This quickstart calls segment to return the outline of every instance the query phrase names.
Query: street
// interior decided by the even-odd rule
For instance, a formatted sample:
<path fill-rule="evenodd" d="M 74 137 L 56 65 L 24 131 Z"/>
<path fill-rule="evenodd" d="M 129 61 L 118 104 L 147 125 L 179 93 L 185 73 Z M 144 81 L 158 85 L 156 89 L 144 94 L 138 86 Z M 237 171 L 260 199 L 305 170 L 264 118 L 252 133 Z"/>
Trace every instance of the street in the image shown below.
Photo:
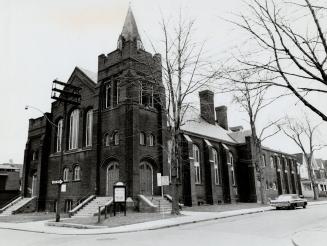
<path fill-rule="evenodd" d="M 98 245 L 117 245 L 121 246 L 130 245 L 140 245 L 144 246 L 151 245 L 159 246 L 164 245 L 217 245 L 221 246 L 228 245 L 261 245 L 259 246 L 274 245 L 282 246 L 287 245 L 293 245 L 291 239 L 294 234 L 311 229 L 327 228 L 327 205 L 318 205 L 316 206 L 311 206 L 306 209 L 271 211 L 262 213 L 239 216 L 205 222 L 196 223 L 182 226 L 158 230 L 139 232 L 118 234 L 78 236 L 68 236 L 17 231 L 12 230 L 0 229 L 0 245 L 21 246 L 55 245 L 57 246 L 68 245 L 72 246 L 79 245 L 97 246 Z M 327 238 L 325 242 L 320 242 L 320 245 L 327 245 Z"/>

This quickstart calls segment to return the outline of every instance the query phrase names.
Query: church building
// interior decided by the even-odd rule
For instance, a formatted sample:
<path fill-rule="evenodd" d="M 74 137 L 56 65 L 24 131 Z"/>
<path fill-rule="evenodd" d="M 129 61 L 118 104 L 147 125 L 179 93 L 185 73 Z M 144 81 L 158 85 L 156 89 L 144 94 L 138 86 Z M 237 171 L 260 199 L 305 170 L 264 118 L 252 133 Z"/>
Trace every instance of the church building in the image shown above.
<path fill-rule="evenodd" d="M 129 8 L 122 31 L 118 39 L 117 49 L 108 54 L 98 55 L 98 69 L 97 74 L 77 66 L 66 83 L 80 88 L 80 105 L 67 105 L 67 117 L 65 121 L 63 103 L 55 100 L 51 106 L 51 111 L 38 118 L 29 120 L 28 137 L 25 150 L 22 189 L 22 196 L 27 197 L 34 197 L 35 210 L 54 211 L 57 205 L 57 185 L 53 185 L 52 181 L 61 178 L 65 188 L 61 190 L 60 209 L 69 212 L 80 202 L 90 197 L 113 197 L 113 184 L 120 181 L 126 184 L 127 195 L 136 203 L 146 199 L 151 203 L 150 197 L 161 196 L 161 188 L 157 183 L 157 175 L 170 176 L 169 140 L 167 136 L 167 118 L 165 110 L 165 88 L 162 81 L 162 67 L 160 54 L 153 55 L 145 50 L 132 12 Z M 189 206 L 238 202 L 257 202 L 260 197 L 256 171 L 252 160 L 251 135 L 249 131 L 244 131 L 242 127 L 229 127 L 226 106 L 214 106 L 214 94 L 208 90 L 199 92 L 200 101 L 199 113 L 187 115 L 188 119 L 182 127 L 182 161 L 178 168 L 178 178 L 180 203 Z M 266 184 L 267 195 L 271 198 L 283 193 L 301 193 L 296 157 L 289 154 L 263 147 L 263 160 L 265 164 Z M 166 185 L 164 192 L 168 200 L 171 196 L 171 187 Z M 63 157 L 61 169 L 60 162 L 62 150 Z"/>

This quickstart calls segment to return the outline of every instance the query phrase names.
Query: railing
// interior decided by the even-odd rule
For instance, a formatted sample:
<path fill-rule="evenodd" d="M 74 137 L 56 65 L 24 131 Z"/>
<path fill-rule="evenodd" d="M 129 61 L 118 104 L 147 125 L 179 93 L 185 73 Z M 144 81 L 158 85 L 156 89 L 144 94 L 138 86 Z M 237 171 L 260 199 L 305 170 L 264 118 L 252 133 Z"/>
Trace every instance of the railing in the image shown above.
<path fill-rule="evenodd" d="M 20 193 L 18 196 L 16 196 L 13 198 L 8 202 L 7 202 L 5 206 L 0 209 L 0 213 L 1 213 L 9 207 L 16 203 L 21 199 L 22 199 L 22 197 Z"/>
<path fill-rule="evenodd" d="M 113 203 L 113 199 L 112 199 L 108 201 L 105 205 L 101 206 L 98 207 L 98 223 L 102 222 L 101 221 L 101 215 L 104 210 L 105 217 L 104 215 L 105 219 L 107 218 L 107 212 L 109 207 L 110 209 L 110 207 Z M 111 215 L 111 212 L 110 213 Z"/>
<path fill-rule="evenodd" d="M 170 194 L 165 194 L 164 196 L 168 201 L 172 202 L 173 199 L 172 196 L 168 195 Z M 178 203 L 180 209 L 183 209 L 181 208 L 185 205 L 184 204 Z"/>
<path fill-rule="evenodd" d="M 83 201 L 79 203 L 77 203 L 79 204 L 67 213 L 69 213 L 69 217 L 71 217 L 73 215 L 86 204 L 90 202 L 91 201 L 97 197 L 95 195 L 91 195 Z M 86 197 L 82 197 L 84 198 L 79 199 L 80 202 L 82 200 Z"/>

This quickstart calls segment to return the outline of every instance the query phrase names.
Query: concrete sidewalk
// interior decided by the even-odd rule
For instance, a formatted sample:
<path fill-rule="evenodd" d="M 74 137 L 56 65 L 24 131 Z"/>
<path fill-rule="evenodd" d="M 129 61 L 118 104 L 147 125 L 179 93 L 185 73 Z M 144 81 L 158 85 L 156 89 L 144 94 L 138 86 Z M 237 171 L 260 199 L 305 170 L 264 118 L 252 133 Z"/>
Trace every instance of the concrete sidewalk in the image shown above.
<path fill-rule="evenodd" d="M 183 216 L 160 220 L 115 227 L 111 228 L 100 226 L 88 226 L 69 224 L 58 224 L 54 222 L 46 221 L 42 221 L 22 223 L 0 223 L 0 229 L 6 229 L 26 231 L 40 233 L 67 235 L 87 235 L 106 234 L 110 234 L 142 231 L 149 230 L 153 230 L 177 226 L 199 222 L 207 221 L 243 215 L 263 212 L 267 212 L 275 208 L 269 207 L 260 207 L 256 208 L 244 209 L 221 212 L 200 212 L 182 211 Z M 321 202 L 310 202 L 308 206 L 327 204 L 326 200 Z"/>
<path fill-rule="evenodd" d="M 296 246 L 318 246 L 327 245 L 327 228 L 326 228 L 322 230 L 310 230 L 297 233 L 293 236 L 292 241 L 293 245 Z"/>

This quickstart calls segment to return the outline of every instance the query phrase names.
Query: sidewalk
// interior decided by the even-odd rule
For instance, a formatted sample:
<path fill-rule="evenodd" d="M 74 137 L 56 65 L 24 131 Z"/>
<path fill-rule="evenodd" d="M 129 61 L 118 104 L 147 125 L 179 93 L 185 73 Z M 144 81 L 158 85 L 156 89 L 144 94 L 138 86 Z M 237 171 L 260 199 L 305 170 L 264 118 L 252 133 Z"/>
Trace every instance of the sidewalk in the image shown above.
<path fill-rule="evenodd" d="M 221 212 L 204 212 L 182 211 L 183 216 L 176 217 L 160 220 L 146 222 L 115 227 L 110 228 L 101 226 L 85 226 L 70 224 L 65 224 L 65 228 L 62 224 L 58 224 L 54 222 L 47 221 L 43 221 L 20 223 L 0 223 L 0 229 L 6 229 L 26 231 L 32 232 L 53 234 L 70 235 L 87 235 L 106 234 L 110 234 L 153 230 L 177 226 L 199 222 L 219 219 L 243 215 L 270 211 L 275 208 L 269 207 L 264 207 L 243 209 Z M 327 201 L 322 201 L 320 202 L 310 202 L 308 206 L 327 204 Z"/>
<path fill-rule="evenodd" d="M 296 246 L 316 246 L 327 245 L 327 228 L 326 228 L 322 230 L 311 230 L 297 233 L 293 236 L 292 241 L 293 245 Z"/>

